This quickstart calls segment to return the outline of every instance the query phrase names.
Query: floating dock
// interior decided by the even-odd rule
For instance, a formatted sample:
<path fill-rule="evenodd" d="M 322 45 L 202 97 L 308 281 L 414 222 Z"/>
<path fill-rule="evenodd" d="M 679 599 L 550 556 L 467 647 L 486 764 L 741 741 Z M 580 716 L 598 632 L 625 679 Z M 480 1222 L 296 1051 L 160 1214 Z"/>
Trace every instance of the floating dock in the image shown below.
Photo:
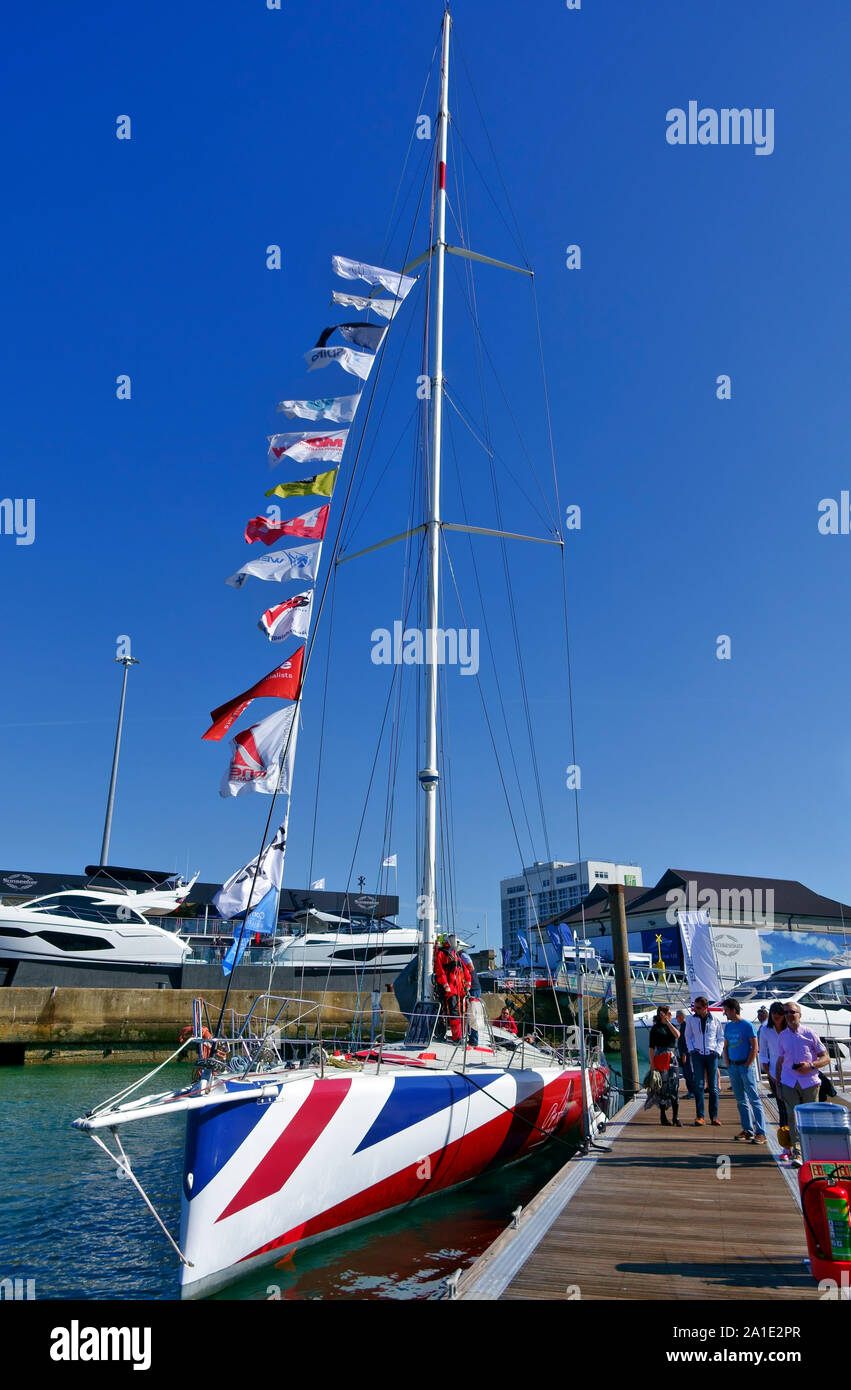
<path fill-rule="evenodd" d="M 741 1127 L 734 1099 L 725 1089 L 720 1104 L 721 1127 L 694 1125 L 694 1103 L 684 1099 L 679 1103 L 682 1128 L 661 1126 L 658 1109 L 645 1111 L 643 1094 L 619 1111 L 598 1141 L 609 1147 L 571 1159 L 521 1213 L 515 1228 L 509 1228 L 457 1281 L 452 1297 L 469 1300 L 818 1300 L 820 1291 L 805 1265 L 806 1241 L 798 1200 L 797 1169 L 778 1164 L 779 1149 L 770 1123 L 766 1148 L 733 1139 Z"/>

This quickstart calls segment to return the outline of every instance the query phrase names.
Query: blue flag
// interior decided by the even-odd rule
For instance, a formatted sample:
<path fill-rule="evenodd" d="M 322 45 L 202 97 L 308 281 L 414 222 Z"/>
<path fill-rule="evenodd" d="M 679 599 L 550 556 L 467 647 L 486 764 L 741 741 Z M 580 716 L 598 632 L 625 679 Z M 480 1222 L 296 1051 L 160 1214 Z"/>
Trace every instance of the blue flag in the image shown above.
<path fill-rule="evenodd" d="M 265 935 L 272 935 L 275 931 L 277 916 L 278 890 L 273 887 L 265 895 L 244 921 L 234 928 L 234 939 L 222 961 L 223 973 L 227 976 L 238 965 L 253 934 L 258 931 Z"/>
<path fill-rule="evenodd" d="M 546 930 L 552 944 L 560 955 L 562 950 L 563 944 L 562 932 L 560 926 L 549 926 Z"/>
<path fill-rule="evenodd" d="M 524 935 L 518 933 L 517 940 L 521 955 L 521 957 L 529 958 L 531 961 L 528 940 Z"/>

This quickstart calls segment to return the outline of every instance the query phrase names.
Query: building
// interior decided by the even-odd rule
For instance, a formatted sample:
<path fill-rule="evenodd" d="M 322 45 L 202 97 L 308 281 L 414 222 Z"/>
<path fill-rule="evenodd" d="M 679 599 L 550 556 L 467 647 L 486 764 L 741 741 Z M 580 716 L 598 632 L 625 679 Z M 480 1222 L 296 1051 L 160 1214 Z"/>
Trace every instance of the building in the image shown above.
<path fill-rule="evenodd" d="M 851 906 L 818 894 L 798 881 L 669 869 L 653 887 L 625 886 L 624 893 L 630 951 L 652 952 L 654 963 L 660 955 L 667 968 L 683 969 L 683 956 L 677 911 L 708 911 L 718 972 L 725 987 L 739 980 L 761 978 L 775 970 L 824 961 L 828 968 L 838 969 L 851 963 Z M 542 928 L 557 919 L 588 938 L 602 958 L 612 960 L 609 895 L 599 883 L 583 902 L 565 915 L 557 911 L 541 922 Z"/>
<path fill-rule="evenodd" d="M 500 884 L 502 939 L 503 949 L 515 958 L 519 952 L 518 933 L 528 937 L 529 931 L 578 905 L 596 887 L 607 887 L 609 883 L 622 883 L 630 887 L 643 885 L 642 871 L 639 865 L 586 859 L 574 862 L 537 862 L 514 877 L 502 880 Z"/>

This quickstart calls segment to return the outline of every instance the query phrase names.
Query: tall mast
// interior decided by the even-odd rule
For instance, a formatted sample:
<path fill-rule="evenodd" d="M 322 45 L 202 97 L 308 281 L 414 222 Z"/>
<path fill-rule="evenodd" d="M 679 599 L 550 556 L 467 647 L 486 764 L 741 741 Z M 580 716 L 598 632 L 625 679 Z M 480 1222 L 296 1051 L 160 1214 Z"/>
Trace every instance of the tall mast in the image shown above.
<path fill-rule="evenodd" d="M 436 915 L 437 832 L 438 798 L 437 701 L 438 697 L 437 634 L 439 623 L 439 581 L 441 529 L 440 491 L 443 399 L 444 274 L 445 270 L 446 181 L 449 115 L 448 101 L 451 16 L 447 7 L 443 22 L 441 84 L 437 139 L 438 174 L 436 196 L 436 279 L 433 366 L 431 380 L 431 446 L 427 532 L 428 567 L 427 574 L 428 590 L 426 648 L 426 762 L 418 777 L 425 794 L 424 855 L 422 885 L 423 939 L 420 960 L 419 996 L 424 999 L 431 993 Z"/>

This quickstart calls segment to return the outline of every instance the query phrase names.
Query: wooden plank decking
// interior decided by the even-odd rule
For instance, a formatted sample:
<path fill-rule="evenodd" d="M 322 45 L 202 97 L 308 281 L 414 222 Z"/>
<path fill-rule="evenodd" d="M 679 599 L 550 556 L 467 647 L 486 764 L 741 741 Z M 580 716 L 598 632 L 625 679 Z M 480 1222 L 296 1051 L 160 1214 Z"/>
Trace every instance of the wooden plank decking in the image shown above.
<path fill-rule="evenodd" d="M 802 1220 L 794 1195 L 769 1149 L 733 1141 L 740 1126 L 734 1101 L 728 1093 L 721 1096 L 720 1127 L 694 1127 L 694 1104 L 681 1102 L 682 1128 L 660 1126 L 658 1110 L 640 1111 L 621 1128 L 610 1152 L 599 1156 L 584 1181 L 499 1296 L 509 1300 L 563 1299 L 577 1296 L 584 1300 L 796 1300 L 818 1298 L 818 1286 L 802 1263 L 807 1251 Z M 458 1295 L 475 1298 L 477 1266 L 487 1266 L 490 1250 L 465 1275 Z M 729 1178 L 719 1178 L 721 1155 L 730 1158 Z M 511 1241 L 507 1234 L 492 1249 Z"/>

